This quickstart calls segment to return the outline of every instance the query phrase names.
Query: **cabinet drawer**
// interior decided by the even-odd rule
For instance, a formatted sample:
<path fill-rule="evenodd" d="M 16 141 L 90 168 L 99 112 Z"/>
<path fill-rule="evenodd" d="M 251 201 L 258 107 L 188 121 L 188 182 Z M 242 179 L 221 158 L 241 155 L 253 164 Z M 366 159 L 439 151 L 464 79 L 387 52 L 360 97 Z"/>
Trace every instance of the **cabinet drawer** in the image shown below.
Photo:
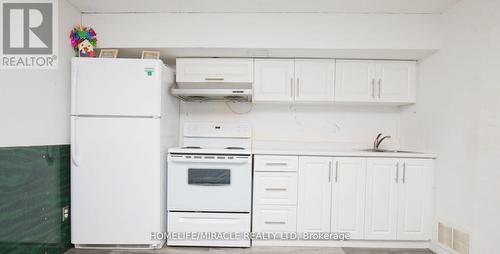
<path fill-rule="evenodd" d="M 297 201 L 297 173 L 293 172 L 255 172 L 254 187 L 254 203 L 256 204 L 263 205 L 267 204 L 274 205 L 295 205 Z"/>
<path fill-rule="evenodd" d="M 253 216 L 253 232 L 296 232 L 296 206 L 255 206 Z"/>
<path fill-rule="evenodd" d="M 178 58 L 176 61 L 176 81 L 179 83 L 197 83 L 201 82 L 206 83 L 217 83 L 221 84 L 226 83 L 253 83 L 253 59 L 243 58 L 218 58 L 214 59 L 208 58 Z"/>
<path fill-rule="evenodd" d="M 256 155 L 254 163 L 255 167 L 255 171 L 259 172 L 260 171 L 297 171 L 298 167 L 298 156 L 276 156 L 260 155 Z"/>

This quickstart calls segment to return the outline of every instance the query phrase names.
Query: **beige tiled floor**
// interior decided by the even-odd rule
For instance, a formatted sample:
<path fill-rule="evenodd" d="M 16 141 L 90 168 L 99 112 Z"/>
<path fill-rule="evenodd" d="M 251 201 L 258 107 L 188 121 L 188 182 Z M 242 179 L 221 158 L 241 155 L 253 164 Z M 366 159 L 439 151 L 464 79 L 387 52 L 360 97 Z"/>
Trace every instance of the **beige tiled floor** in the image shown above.
<path fill-rule="evenodd" d="M 273 254 L 277 253 L 288 254 L 431 254 L 434 252 L 424 249 L 378 249 L 356 248 L 322 248 L 300 247 L 263 247 L 241 248 L 209 248 L 199 247 L 195 248 L 187 247 L 169 247 L 158 250 L 92 250 L 72 249 L 65 253 L 68 254 Z"/>

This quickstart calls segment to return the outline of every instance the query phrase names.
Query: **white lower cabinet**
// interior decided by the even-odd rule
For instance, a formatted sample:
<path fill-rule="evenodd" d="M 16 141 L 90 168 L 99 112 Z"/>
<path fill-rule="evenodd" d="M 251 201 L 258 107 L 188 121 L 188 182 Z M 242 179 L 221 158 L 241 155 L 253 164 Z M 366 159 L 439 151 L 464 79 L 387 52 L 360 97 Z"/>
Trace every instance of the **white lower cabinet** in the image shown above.
<path fill-rule="evenodd" d="M 254 170 L 257 172 L 261 171 L 264 172 L 269 172 L 273 171 L 278 172 L 296 172 L 298 168 L 298 156 L 285 156 L 263 155 L 254 155 Z"/>
<path fill-rule="evenodd" d="M 350 233 L 351 239 L 364 239 L 364 218 L 365 196 L 366 166 L 366 158 L 351 158 L 347 157 L 334 159 L 335 163 L 332 185 L 331 227 L 331 232 L 339 232 Z"/>
<path fill-rule="evenodd" d="M 368 159 L 367 168 L 366 200 L 365 217 L 365 239 L 374 240 L 429 240 L 431 228 L 431 207 L 432 199 L 431 195 L 432 177 L 431 173 L 433 167 L 432 160 L 424 159 L 402 159 L 381 158 L 377 159 Z"/>
<path fill-rule="evenodd" d="M 365 218 L 365 239 L 376 240 L 392 240 L 396 239 L 397 233 L 397 182 L 397 166 L 398 160 L 385 158 L 375 159 L 367 159 L 366 197 Z"/>
<path fill-rule="evenodd" d="M 433 160 L 411 159 L 407 159 L 403 161 L 398 189 L 398 215 L 397 240 L 427 240 L 431 238 L 432 208 L 431 209 L 432 199 L 432 191 L 433 179 L 432 174 Z"/>
<path fill-rule="evenodd" d="M 318 157 L 300 156 L 299 159 L 298 203 L 297 220 L 297 226 L 298 232 L 330 232 L 331 181 L 332 159 L 328 157 Z"/>
<path fill-rule="evenodd" d="M 253 212 L 253 232 L 297 232 L 296 221 L 297 221 L 296 214 L 296 206 L 270 205 L 255 205 Z"/>
<path fill-rule="evenodd" d="M 253 217 L 252 226 L 252 232 L 297 232 L 297 216 L 296 218 L 297 208 L 297 178 L 298 156 L 265 156 L 255 155 L 254 160 Z"/>
<path fill-rule="evenodd" d="M 433 159 L 341 157 L 298 156 L 294 158 L 290 156 L 256 156 L 254 165 L 260 165 L 254 174 L 253 232 L 330 232 L 349 233 L 353 240 L 382 240 L 425 241 L 430 240 L 431 233 L 432 175 Z M 297 166 L 282 167 L 282 171 L 277 171 L 274 167 L 293 164 L 298 157 L 298 171 L 287 171 Z"/>
<path fill-rule="evenodd" d="M 297 225 L 299 232 L 335 232 L 350 233 L 353 239 L 363 239 L 364 235 L 364 213 L 365 191 L 366 158 L 349 158 L 313 157 L 301 156 L 299 159 L 299 169 L 298 218 Z"/>
<path fill-rule="evenodd" d="M 296 172 L 255 172 L 254 177 L 254 203 L 260 205 L 296 205 L 297 199 L 297 176 Z"/>

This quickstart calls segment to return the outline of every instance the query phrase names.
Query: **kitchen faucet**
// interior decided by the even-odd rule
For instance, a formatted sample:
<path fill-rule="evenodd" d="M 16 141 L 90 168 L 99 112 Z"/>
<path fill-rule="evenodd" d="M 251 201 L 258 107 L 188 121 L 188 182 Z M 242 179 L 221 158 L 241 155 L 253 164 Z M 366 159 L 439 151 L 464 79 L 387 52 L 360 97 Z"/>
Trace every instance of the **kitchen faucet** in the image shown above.
<path fill-rule="evenodd" d="M 379 133 L 376 137 L 374 141 L 373 149 L 376 150 L 380 149 L 379 148 L 379 146 L 382 142 L 383 141 L 388 138 L 391 138 L 391 136 L 385 136 L 381 138 L 380 138 L 382 135 L 382 133 Z"/>

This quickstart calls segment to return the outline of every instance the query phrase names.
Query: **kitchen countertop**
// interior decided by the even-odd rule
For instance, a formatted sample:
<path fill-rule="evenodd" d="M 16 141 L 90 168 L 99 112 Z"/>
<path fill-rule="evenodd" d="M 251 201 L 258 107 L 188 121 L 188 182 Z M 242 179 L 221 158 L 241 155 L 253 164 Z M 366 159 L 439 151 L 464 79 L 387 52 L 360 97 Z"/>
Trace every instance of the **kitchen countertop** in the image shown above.
<path fill-rule="evenodd" d="M 373 152 L 358 150 L 341 150 L 337 151 L 325 150 L 296 150 L 274 149 L 253 149 L 251 154 L 258 155 L 291 155 L 314 156 L 321 156 L 344 157 L 379 157 L 402 158 L 426 158 L 435 159 L 437 155 L 428 153 L 415 153 L 393 152 Z"/>

